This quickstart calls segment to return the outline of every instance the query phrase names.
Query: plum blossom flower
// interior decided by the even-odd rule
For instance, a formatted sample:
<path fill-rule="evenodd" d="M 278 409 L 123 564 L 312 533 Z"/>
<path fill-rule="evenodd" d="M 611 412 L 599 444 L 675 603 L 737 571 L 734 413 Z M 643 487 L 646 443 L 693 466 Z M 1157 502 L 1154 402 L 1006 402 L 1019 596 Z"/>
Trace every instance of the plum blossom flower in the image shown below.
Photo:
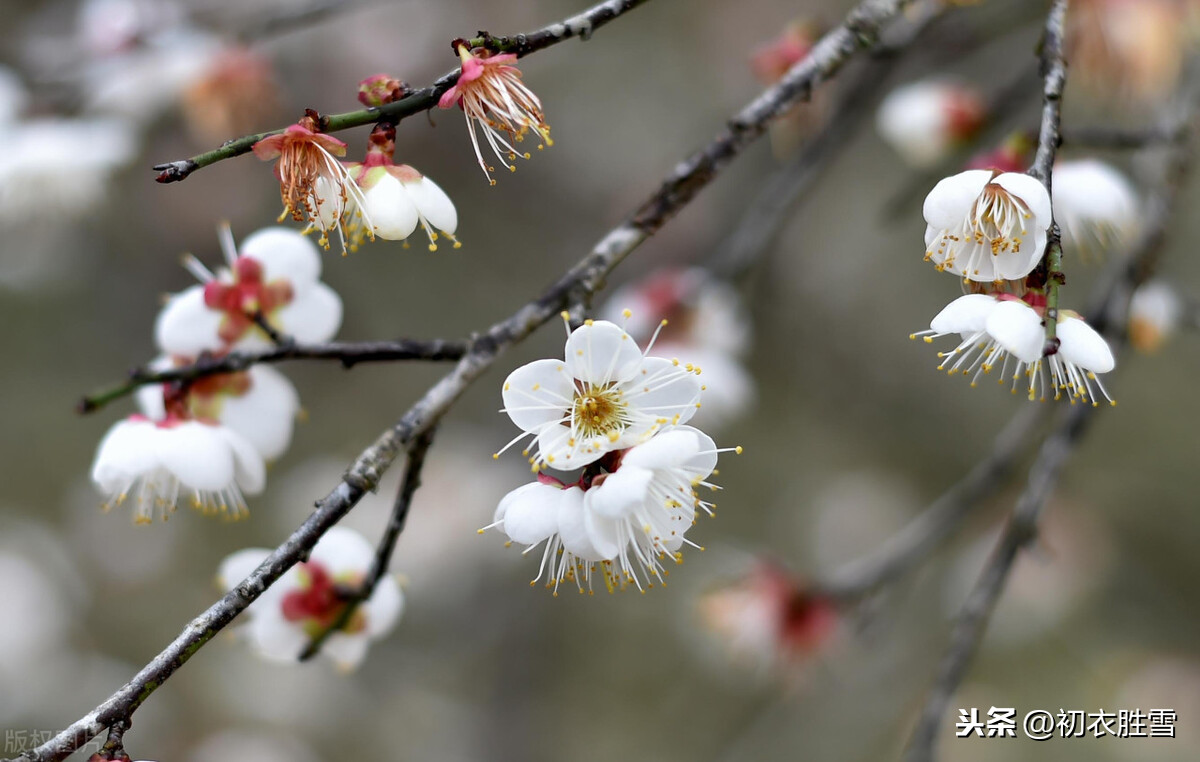
<path fill-rule="evenodd" d="M 1067 56 L 1072 65 L 1072 77 L 1080 84 L 1082 91 L 1101 103 L 1124 106 L 1135 109 L 1162 103 L 1174 90 L 1183 69 L 1186 56 L 1187 29 L 1185 4 L 1171 0 L 1078 0 L 1068 8 L 1066 35 Z"/>
<path fill-rule="evenodd" d="M 249 442 L 266 462 L 277 460 L 290 444 L 295 420 L 300 410 L 300 401 L 296 389 L 283 374 L 268 366 L 255 365 L 245 371 L 206 376 L 186 384 L 184 403 L 191 418 L 218 422 L 240 435 Z M 142 413 L 152 420 L 160 420 L 166 416 L 164 393 L 173 393 L 161 384 L 150 384 L 137 389 L 136 398 Z M 148 367 L 154 371 L 161 371 L 190 364 L 190 358 L 164 357 L 156 358 Z"/>
<path fill-rule="evenodd" d="M 950 352 L 938 352 L 942 361 L 938 368 L 952 375 L 962 373 L 975 385 L 981 376 L 1000 366 L 999 383 L 1003 385 L 1010 382 L 1014 394 L 1022 387 L 1030 400 L 1047 398 L 1048 388 L 1058 400 L 1065 392 L 1073 404 L 1078 401 L 1099 405 L 1096 391 L 1111 403 L 1115 404 L 1097 375 L 1112 371 L 1116 361 L 1105 340 L 1074 311 L 1060 310 L 1056 333 L 1060 345 L 1055 353 L 1045 357 L 1044 297 L 1031 293 L 1022 299 L 1009 295 L 968 294 L 953 301 L 932 320 L 929 330 L 911 334 L 910 338 L 923 337 L 927 344 L 942 336 L 958 334 L 962 342 Z"/>
<path fill-rule="evenodd" d="M 1139 222 L 1139 205 L 1137 195 L 1130 183 L 1121 173 L 1106 163 L 1093 159 L 1058 162 L 1053 171 L 1053 209 L 1055 219 L 1061 227 L 1065 244 L 1086 254 L 1126 242 L 1136 233 Z"/>
<path fill-rule="evenodd" d="M 240 435 L 226 427 L 169 415 L 158 423 L 137 414 L 114 425 L 100 443 L 93 463 L 91 479 L 108 498 L 104 506 L 106 511 L 133 499 L 135 523 L 150 523 L 156 510 L 165 520 L 181 498 L 186 499 L 193 508 L 234 519 L 242 518 L 249 513 L 243 495 L 259 493 L 265 484 L 265 470 L 263 461 L 251 444 Z"/>
<path fill-rule="evenodd" d="M 457 104 L 464 111 L 471 140 L 477 160 L 491 184 L 496 184 L 490 173 L 495 170 L 483 159 L 476 130 L 477 126 L 500 163 L 512 172 L 517 168 L 511 163 L 519 156 L 528 159 L 531 155 L 515 147 L 531 129 L 539 139 L 538 149 L 553 145 L 540 100 L 522 81 L 520 71 L 514 64 L 518 56 L 511 54 L 494 54 L 484 49 L 471 50 L 464 44 L 458 44 L 456 48 L 461 60 L 461 72 L 456 83 L 440 97 L 439 108 L 448 109 Z"/>
<path fill-rule="evenodd" d="M 1184 306 L 1178 292 L 1164 281 L 1150 281 L 1139 287 L 1130 299 L 1127 330 L 1130 342 L 1135 349 L 1144 352 L 1154 352 L 1161 348 L 1167 337 L 1177 329 L 1184 315 Z"/>
<path fill-rule="evenodd" d="M 926 260 L 932 260 L 939 270 L 947 270 L 961 276 L 967 281 L 994 282 L 1024 278 L 1041 259 L 1052 220 L 1050 195 L 1042 183 L 1026 174 L 1000 173 L 983 170 L 969 170 L 940 181 L 928 195 L 924 203 Z"/>
<path fill-rule="evenodd" d="M 362 192 L 362 203 L 373 234 L 388 240 L 405 240 L 421 225 L 429 239 L 429 250 L 436 251 L 439 231 L 453 242 L 455 249 L 461 245 L 454 237 L 458 221 L 457 212 L 451 200 L 439 186 L 409 165 L 397 165 L 393 162 L 395 125 L 381 125 L 373 130 L 369 139 L 369 148 L 364 162 L 348 164 L 348 168 Z"/>
<path fill-rule="evenodd" d="M 271 342 L 254 320 L 259 313 L 273 329 L 301 343 L 327 341 L 339 330 L 343 305 L 338 294 L 319 280 L 321 269 L 320 253 L 309 239 L 298 232 L 280 227 L 261 229 L 244 240 L 239 254 L 227 227 L 223 227 L 220 237 L 227 265 L 214 274 L 193 257 L 185 258 L 185 265 L 202 283 L 172 296 L 157 318 L 154 335 L 161 350 L 169 355 L 187 357 L 234 348 L 247 349 L 269 347 Z"/>
<path fill-rule="evenodd" d="M 702 624 L 725 644 L 734 660 L 749 662 L 763 668 L 803 659 L 828 643 L 838 626 L 839 615 L 834 602 L 815 592 L 776 563 L 762 560 L 738 579 L 705 592 L 697 602 L 697 613 Z"/>
<path fill-rule="evenodd" d="M 681 547 L 686 544 L 697 547 L 684 537 L 700 509 L 711 515 L 715 506 L 699 498 L 697 487 L 717 488 L 706 480 L 715 467 L 719 450 L 710 438 L 692 427 L 682 426 L 660 432 L 644 444 L 611 453 L 586 467 L 576 482 L 568 484 L 541 472 L 537 481 L 510 492 L 498 505 L 493 523 L 480 532 L 495 527 L 506 533 L 511 541 L 527 546 L 526 553 L 544 544 L 541 564 L 532 585 L 545 577 L 547 587 L 556 591 L 561 582 L 575 582 L 580 591 L 591 591 L 594 577 L 600 575 L 610 592 L 633 585 L 644 592 L 669 575 L 663 559 L 682 563 Z"/>
<path fill-rule="evenodd" d="M 344 254 L 350 239 L 345 225 L 348 221 L 361 216 L 370 232 L 370 219 L 363 210 L 362 191 L 351 177 L 349 171 L 337 158 L 346 155 L 346 143 L 321 132 L 313 115 L 307 115 L 280 133 L 268 136 L 254 144 L 253 151 L 261 160 L 276 160 L 275 173 L 279 181 L 284 208 L 280 221 L 290 215 L 296 222 L 307 222 L 310 229 L 320 230 L 321 236 L 318 242 L 323 248 L 329 249 L 328 231 L 337 230 Z"/>
<path fill-rule="evenodd" d="M 291 568 L 248 608 L 249 622 L 240 630 L 258 654 L 270 660 L 295 661 L 313 637 L 334 624 L 343 615 L 353 593 L 365 578 L 371 566 L 375 553 L 370 543 L 355 531 L 341 527 L 332 527 L 314 546 L 308 560 Z M 371 642 L 381 639 L 393 629 L 403 610 L 403 593 L 394 577 L 386 576 L 380 579 L 371 596 L 355 609 L 348 622 L 324 642 L 320 652 L 332 659 L 339 668 L 349 671 L 358 666 L 365 657 Z M 267 548 L 247 548 L 226 557 L 221 564 L 217 581 L 227 591 L 234 588 L 271 554 Z"/>
<path fill-rule="evenodd" d="M 530 459 L 535 471 L 548 465 L 562 470 L 586 466 L 608 453 L 644 442 L 665 426 L 686 423 L 700 406 L 699 367 L 645 354 L 624 329 L 608 321 L 587 321 L 569 334 L 565 349 L 565 360 L 537 360 L 510 373 L 503 386 L 504 411 L 523 432 L 504 449 L 527 437 L 534 437 L 536 450 Z"/>
<path fill-rule="evenodd" d="M 916 167 L 930 167 L 947 156 L 950 151 L 972 137 L 984 123 L 985 109 L 982 98 L 974 88 L 960 83 L 944 80 L 923 80 L 897 88 L 888 94 L 879 107 L 876 118 L 876 127 L 882 137 L 905 161 Z"/>

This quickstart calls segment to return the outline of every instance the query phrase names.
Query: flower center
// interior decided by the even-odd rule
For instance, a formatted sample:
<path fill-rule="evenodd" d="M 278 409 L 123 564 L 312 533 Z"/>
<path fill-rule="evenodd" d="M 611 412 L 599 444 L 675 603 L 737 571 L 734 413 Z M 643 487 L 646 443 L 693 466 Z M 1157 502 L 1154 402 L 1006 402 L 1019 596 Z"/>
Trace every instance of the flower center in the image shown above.
<path fill-rule="evenodd" d="M 286 620 L 300 623 L 311 635 L 331 626 L 338 618 L 348 604 L 349 594 L 344 585 L 334 579 L 324 567 L 314 562 L 307 562 L 300 565 L 308 580 L 307 586 L 287 592 L 282 602 L 282 612 Z M 365 625 L 365 616 L 359 608 L 341 631 L 352 633 L 360 631 Z"/>
<path fill-rule="evenodd" d="M 1000 184 L 988 183 L 973 206 L 968 219 L 967 229 L 976 244 L 986 244 L 990 245 L 992 256 L 1011 251 L 1015 253 L 1020 252 L 1021 238 L 1026 232 L 1025 220 L 1031 217 L 1028 207 L 1019 199 L 1009 193 Z"/>
<path fill-rule="evenodd" d="M 234 279 L 231 284 L 215 280 L 206 283 L 204 291 L 204 300 L 207 307 L 226 313 L 219 330 L 222 340 L 230 344 L 236 342 L 254 323 L 254 315 L 259 312 L 268 317 L 294 299 L 291 285 L 286 279 L 279 279 L 268 283 L 263 280 L 263 269 L 260 263 L 251 257 L 239 257 L 234 266 Z"/>
<path fill-rule="evenodd" d="M 614 442 L 630 423 L 628 404 L 624 401 L 622 391 L 613 383 L 596 386 L 589 383 L 577 382 L 571 410 L 571 426 L 573 435 L 586 438 L 607 437 Z"/>

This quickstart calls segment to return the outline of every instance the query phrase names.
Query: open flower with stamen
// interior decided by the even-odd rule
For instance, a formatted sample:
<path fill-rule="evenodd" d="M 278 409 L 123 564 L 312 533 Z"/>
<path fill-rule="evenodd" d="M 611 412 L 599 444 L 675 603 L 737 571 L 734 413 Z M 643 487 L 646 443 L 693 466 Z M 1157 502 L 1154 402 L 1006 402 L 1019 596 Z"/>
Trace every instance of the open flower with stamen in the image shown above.
<path fill-rule="evenodd" d="M 335 335 L 342 320 L 342 302 L 337 293 L 320 281 L 321 257 L 311 240 L 294 230 L 280 227 L 261 229 L 244 240 L 239 254 L 227 225 L 219 231 L 227 266 L 214 273 L 190 255 L 184 259 L 185 266 L 201 283 L 171 297 L 157 318 L 155 329 L 156 340 L 161 350 L 171 356 L 194 357 L 205 352 L 269 347 L 272 342 L 256 323 L 258 313 L 273 329 L 301 343 L 323 342 Z"/>
<path fill-rule="evenodd" d="M 165 520 L 181 498 L 207 514 L 216 514 L 235 519 L 249 514 L 243 495 L 260 493 L 265 483 L 265 469 L 262 459 L 248 441 L 227 427 L 170 415 L 156 422 L 137 414 L 114 425 L 99 444 L 90 478 L 108 498 L 105 510 L 133 502 L 135 523 L 150 523 L 156 510 Z"/>
<path fill-rule="evenodd" d="M 653 340 L 643 353 L 626 330 L 609 321 L 587 321 L 569 334 L 565 349 L 565 360 L 539 360 L 516 369 L 503 384 L 504 411 L 523 432 L 509 446 L 528 437 L 536 438 L 530 461 L 535 471 L 547 466 L 568 471 L 592 463 L 608 453 L 642 443 L 666 426 L 686 423 L 700 406 L 701 383 L 698 377 L 702 369 L 679 360 L 648 356 Z"/>
<path fill-rule="evenodd" d="M 1058 351 L 1045 357 L 1044 297 L 1030 292 L 1023 299 L 1008 295 L 968 294 L 953 301 L 933 319 L 929 330 L 911 334 L 910 338 L 922 337 L 929 343 L 942 336 L 956 334 L 961 338 L 960 344 L 950 352 L 938 352 L 942 361 L 938 368 L 952 375 L 962 373 L 975 386 L 981 377 L 999 367 L 998 384 L 1010 384 L 1014 394 L 1021 389 L 1031 399 L 1045 400 L 1051 391 L 1057 400 L 1065 392 L 1072 402 L 1081 401 L 1099 405 L 1097 393 L 1113 403 L 1098 375 L 1114 369 L 1115 361 L 1107 342 L 1074 311 L 1060 310 L 1057 327 Z"/>
<path fill-rule="evenodd" d="M 996 282 L 1023 278 L 1031 272 L 1041 259 L 1052 220 L 1051 201 L 1045 186 L 1030 176 L 1017 173 L 1001 173 L 984 170 L 969 170 L 940 181 L 928 195 L 924 203 L 926 260 L 932 260 L 939 271 L 947 270 L 971 281 Z"/>
<path fill-rule="evenodd" d="M 376 551 L 369 542 L 355 531 L 341 527 L 332 527 L 314 546 L 307 560 L 292 567 L 251 605 L 247 612 L 249 621 L 240 631 L 260 655 L 270 660 L 295 661 L 313 638 L 336 623 L 344 614 L 351 597 L 362 583 L 371 566 Z M 372 641 L 380 640 L 393 629 L 403 610 L 403 596 L 395 577 L 383 576 L 368 599 L 358 606 L 343 627 L 329 636 L 319 652 L 329 657 L 343 670 L 352 670 L 362 662 Z M 265 548 L 247 548 L 226 557 L 219 568 L 218 582 L 226 592 L 237 586 L 269 556 L 271 551 Z"/>
<path fill-rule="evenodd" d="M 1135 349 L 1142 352 L 1154 352 L 1161 348 L 1167 337 L 1177 329 L 1184 315 L 1184 305 L 1180 296 L 1174 287 L 1164 281 L 1150 281 L 1139 287 L 1130 298 L 1127 331 L 1130 342 Z"/>
<path fill-rule="evenodd" d="M 1053 172 L 1053 206 L 1054 216 L 1062 231 L 1064 246 L 1086 255 L 1128 242 L 1137 232 L 1140 219 L 1138 197 L 1129 181 L 1118 171 L 1104 162 L 1092 159 L 1057 162 Z"/>
<path fill-rule="evenodd" d="M 218 422 L 245 438 L 266 462 L 276 460 L 285 452 L 291 441 L 295 419 L 300 410 L 300 400 L 295 387 L 282 373 L 268 366 L 255 365 L 245 371 L 206 376 L 187 383 L 183 402 L 191 418 Z M 142 413 L 152 420 L 160 420 L 166 416 L 165 392 L 163 384 L 150 384 L 139 388 L 135 396 Z M 192 359 L 163 356 L 150 363 L 149 370 L 161 371 L 190 364 Z"/>
<path fill-rule="evenodd" d="M 518 68 L 514 64 L 518 56 L 511 54 L 495 54 L 483 49 L 469 50 L 464 43 L 456 47 L 461 61 L 461 71 L 457 82 L 439 98 L 439 108 L 448 109 L 457 104 L 463 110 L 476 157 L 490 183 L 496 184 L 490 173 L 494 170 L 481 155 L 477 127 L 501 164 L 511 171 L 516 169 L 512 163 L 518 156 L 528 159 L 531 154 L 519 150 L 515 144 L 522 142 L 531 129 L 539 139 L 538 149 L 553 144 L 540 100 L 523 82 Z"/>
<path fill-rule="evenodd" d="M 344 226 L 345 218 L 363 216 L 369 232 L 370 220 L 363 210 L 361 191 L 350 175 L 348 169 L 336 158 L 346 155 L 346 144 L 331 136 L 320 132 L 315 118 L 309 114 L 280 133 L 266 137 L 254 144 L 253 151 L 259 159 L 277 161 L 275 173 L 280 182 L 281 196 L 284 206 L 280 221 L 290 215 L 296 222 L 307 222 L 309 228 L 322 231 L 319 242 L 322 247 L 329 249 L 328 233 L 333 229 L 338 232 L 344 254 L 347 250 L 348 239 Z"/>
<path fill-rule="evenodd" d="M 947 156 L 949 152 L 974 136 L 982 125 L 986 114 L 982 98 L 973 87 L 947 80 L 923 80 L 897 88 L 888 94 L 881 104 L 876 116 L 876 127 L 881 136 L 905 161 L 916 167 L 930 167 Z"/>
<path fill-rule="evenodd" d="M 397 165 L 393 162 L 395 125 L 377 125 L 371 134 L 367 153 L 363 162 L 347 165 L 362 192 L 362 203 L 373 234 L 388 240 L 405 240 L 421 225 L 428 238 L 430 251 L 436 251 L 439 234 L 447 237 L 456 249 L 462 246 L 454 236 L 458 221 L 457 212 L 451 200 L 439 186 L 409 165 Z M 362 236 L 357 229 L 352 235 L 356 239 Z"/>

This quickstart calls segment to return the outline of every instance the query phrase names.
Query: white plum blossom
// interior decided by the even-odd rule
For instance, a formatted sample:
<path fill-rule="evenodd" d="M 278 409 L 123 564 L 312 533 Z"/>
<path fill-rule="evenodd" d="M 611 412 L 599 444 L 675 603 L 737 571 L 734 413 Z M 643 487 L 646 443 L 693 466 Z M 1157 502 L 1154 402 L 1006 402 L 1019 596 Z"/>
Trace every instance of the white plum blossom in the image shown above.
<path fill-rule="evenodd" d="M 243 495 L 260 493 L 265 483 L 265 468 L 262 458 L 244 438 L 227 427 L 171 417 L 155 422 L 141 416 L 132 416 L 113 425 L 98 447 L 91 473 L 92 480 L 106 497 L 105 510 L 133 501 L 135 523 L 150 523 L 156 510 L 165 520 L 181 498 L 207 514 L 221 514 L 234 520 L 249 514 Z"/>
<path fill-rule="evenodd" d="M 1184 306 L 1180 296 L 1174 287 L 1163 281 L 1150 281 L 1139 287 L 1132 296 L 1129 305 L 1127 332 L 1131 343 L 1138 351 L 1149 352 L 1157 351 L 1169 335 L 1177 329 L 1184 315 Z"/>
<path fill-rule="evenodd" d="M 911 334 L 911 338 L 922 336 L 927 343 L 946 335 L 958 334 L 962 341 L 953 351 L 938 353 L 942 361 L 938 368 L 952 375 L 962 372 L 975 385 L 982 375 L 1000 367 L 998 382 L 1002 385 L 1011 382 L 1013 394 L 1022 387 L 1030 400 L 1047 398 L 1048 389 L 1058 400 L 1065 392 L 1072 402 L 1080 401 L 1098 405 L 1097 391 L 1114 405 L 1098 375 L 1115 368 L 1115 359 L 1106 341 L 1074 311 L 1060 310 L 1056 333 L 1060 345 L 1055 353 L 1045 356 L 1044 302 L 1036 306 L 1010 295 L 968 294 L 953 301 L 932 320 L 929 330 Z"/>
<path fill-rule="evenodd" d="M 628 332 L 610 321 L 590 321 L 571 332 L 566 343 L 564 360 L 537 360 L 510 373 L 503 386 L 504 411 L 523 432 L 510 445 L 531 436 L 536 440 L 530 460 L 535 471 L 547 466 L 566 470 L 586 466 L 612 451 L 625 449 L 645 441 L 665 426 L 686 423 L 700 406 L 701 385 L 695 365 L 645 355 Z"/>
<path fill-rule="evenodd" d="M 240 630 L 257 653 L 270 660 L 295 662 L 313 637 L 334 624 L 344 614 L 350 596 L 364 580 L 373 562 L 375 551 L 369 542 L 355 531 L 341 527 L 332 527 L 314 546 L 308 560 L 292 567 L 248 608 L 249 622 Z M 403 595 L 395 577 L 383 576 L 370 596 L 357 607 L 346 624 L 323 643 L 320 653 L 330 658 L 343 670 L 352 670 L 362 662 L 372 641 L 381 639 L 393 629 L 403 610 Z M 271 554 L 267 548 L 248 548 L 224 558 L 218 573 L 219 584 L 227 591 L 234 588 Z"/>
<path fill-rule="evenodd" d="M 924 203 L 926 260 L 932 260 L 939 270 L 947 270 L 970 281 L 991 282 L 1021 279 L 1030 273 L 1041 259 L 1052 220 L 1051 199 L 1044 185 L 1030 176 L 1017 173 L 999 173 L 988 170 L 969 170 L 940 181 L 928 195 Z"/>
<path fill-rule="evenodd" d="M 707 480 L 715 467 L 719 450 L 708 436 L 691 427 L 680 425 L 660 432 L 644 444 L 611 453 L 584 469 L 576 482 L 567 484 L 542 472 L 537 481 L 509 492 L 498 505 L 491 528 L 502 530 L 512 542 L 527 546 L 526 553 L 542 546 L 542 560 L 532 585 L 545 578 L 547 587 L 556 592 L 560 582 L 574 582 L 580 591 L 591 593 L 594 578 L 599 575 L 610 592 L 632 585 L 643 591 L 666 582 L 665 560 L 682 563 L 681 547 L 694 544 L 685 538 L 700 509 L 712 516 L 714 505 L 698 497 L 697 488 L 718 489 Z"/>
<path fill-rule="evenodd" d="M 261 229 L 244 240 L 239 254 L 227 227 L 222 229 L 221 241 L 227 265 L 214 274 L 193 257 L 185 260 L 186 267 L 203 282 L 171 297 L 157 318 L 155 333 L 160 350 L 171 356 L 194 357 L 206 352 L 270 347 L 270 340 L 254 321 L 256 311 L 277 331 L 301 343 L 323 342 L 333 337 L 340 326 L 343 308 L 339 295 L 319 280 L 321 269 L 320 253 L 312 241 L 298 232 L 282 227 Z"/>
<path fill-rule="evenodd" d="M 946 157 L 951 150 L 971 137 L 981 126 L 985 113 L 984 102 L 976 90 L 963 84 L 945 80 L 923 80 L 896 88 L 882 101 L 876 116 L 876 128 L 884 140 L 910 164 L 916 167 L 929 167 Z"/>
<path fill-rule="evenodd" d="M 356 179 L 362 190 L 362 205 L 375 235 L 387 240 L 405 240 L 421 225 L 429 240 L 429 250 L 436 250 L 439 231 L 453 242 L 456 248 L 461 245 L 453 238 L 458 222 L 457 212 L 451 200 L 439 186 L 409 165 L 363 166 Z"/>
<path fill-rule="evenodd" d="M 268 366 L 255 365 L 245 371 L 207 376 L 188 383 L 185 403 L 192 418 L 218 422 L 244 437 L 266 462 L 275 461 L 285 452 L 291 441 L 295 420 L 300 411 L 300 399 L 295 387 L 282 373 Z M 135 396 L 142 413 L 152 420 L 165 418 L 164 385 L 150 384 L 139 388 Z M 148 364 L 151 371 L 162 371 L 190 363 L 190 359 L 161 357 Z"/>
<path fill-rule="evenodd" d="M 1092 159 L 1059 162 L 1053 169 L 1053 214 L 1061 229 L 1065 245 L 1086 254 L 1129 241 L 1137 231 L 1140 222 L 1138 197 L 1133 187 L 1121 173 L 1106 163 Z"/>

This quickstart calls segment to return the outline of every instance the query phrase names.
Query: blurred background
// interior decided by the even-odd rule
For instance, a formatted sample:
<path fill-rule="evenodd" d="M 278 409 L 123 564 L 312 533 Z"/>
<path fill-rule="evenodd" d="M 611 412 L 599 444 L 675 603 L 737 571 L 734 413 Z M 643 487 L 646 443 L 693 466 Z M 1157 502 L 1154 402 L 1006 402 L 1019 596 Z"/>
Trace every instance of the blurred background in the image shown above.
<path fill-rule="evenodd" d="M 811 579 L 875 549 L 989 451 L 994 433 L 1027 403 L 989 385 L 976 389 L 937 372 L 933 348 L 907 338 L 961 291 L 921 260 L 921 202 L 934 181 L 1038 118 L 1039 82 L 1006 97 L 973 141 L 915 169 L 874 130 L 874 107 L 887 88 L 950 73 L 990 99 L 1032 67 L 1046 2 L 963 3 L 930 27 L 912 55 L 889 60 L 841 149 L 738 280 L 742 403 L 709 428 L 719 443 L 746 447 L 720 464 L 721 509 L 690 535 L 699 544 L 662 590 L 558 598 L 528 584 L 537 564 L 482 528 L 501 497 L 529 475 L 520 456 L 490 458 L 516 432 L 499 410 L 501 380 L 520 363 L 561 353 L 562 327 L 550 324 L 501 359 L 444 420 L 392 566 L 405 580 L 406 609 L 400 625 L 348 676 L 321 660 L 300 666 L 264 663 L 227 632 L 206 647 L 137 713 L 126 743 L 133 757 L 175 761 L 384 759 L 439 760 L 882 760 L 898 758 L 948 636 L 950 623 L 1022 485 L 1025 463 L 926 564 L 855 608 L 837 608 L 813 639 L 780 650 L 735 648 L 711 603 L 764 558 Z M 281 204 L 270 166 L 248 156 L 216 164 L 175 185 L 156 185 L 150 165 L 206 151 L 228 137 L 292 123 L 308 106 L 327 114 L 355 109 L 358 80 L 382 71 L 421 87 L 457 64 L 447 42 L 477 31 L 526 32 L 584 9 L 584 0 L 455 0 L 333 4 L 316 14 L 303 2 L 1 2 L 0 61 L 19 82 L 0 132 L 0 320 L 3 330 L 0 494 L 0 727 L 8 757 L 74 721 L 115 690 L 220 594 L 213 580 L 220 559 L 244 546 L 277 546 L 308 514 L 356 455 L 448 368 L 426 365 L 281 364 L 301 393 L 305 416 L 245 522 L 222 523 L 182 510 L 169 522 L 135 527 L 126 511 L 103 514 L 88 472 L 97 442 L 132 401 L 80 417 L 74 402 L 154 357 L 152 326 L 163 295 L 192 285 L 179 255 L 221 263 L 215 225 L 227 219 L 239 239 L 275 220 Z M 346 303 L 340 338 L 463 337 L 507 316 L 579 258 L 762 87 L 751 57 L 798 21 L 828 28 L 853 5 L 842 0 L 654 0 L 580 42 L 565 42 L 521 62 L 526 81 L 542 98 L 556 143 L 489 187 L 475 162 L 459 111 L 431 111 L 399 125 L 396 155 L 436 180 L 458 206 L 460 250 L 378 241 L 345 258 L 326 253 L 323 277 Z M 1100 411 L 1046 512 L 1041 541 L 1021 559 L 955 707 L 1075 710 L 1175 708 L 1177 739 L 956 740 L 947 715 L 942 760 L 1192 760 L 1200 758 L 1200 572 L 1195 380 L 1200 369 L 1197 337 L 1181 332 L 1152 355 L 1124 351 L 1107 385 L 1121 406 Z M 757 144 L 614 273 L 611 285 L 636 284 L 659 269 L 714 261 L 765 181 L 831 112 L 852 67 L 790 127 Z M 1192 4 L 1165 0 L 1174 16 L 1125 25 L 1149 73 L 1123 90 L 1078 64 L 1067 92 L 1067 125 L 1156 125 L 1175 82 L 1162 83 L 1191 45 Z M 1196 179 L 1183 188 L 1159 273 L 1185 295 L 1199 280 Z M 345 521 L 374 539 L 387 520 L 397 469 Z M 1084 264 L 1069 258 L 1064 305 L 1081 309 L 1111 253 Z M 1102 155 L 1140 185 L 1140 166 L 1127 152 Z M 343 133 L 352 157 L 364 150 L 366 129 Z M 69 120 L 33 132 L 20 126 L 51 117 Z"/>

